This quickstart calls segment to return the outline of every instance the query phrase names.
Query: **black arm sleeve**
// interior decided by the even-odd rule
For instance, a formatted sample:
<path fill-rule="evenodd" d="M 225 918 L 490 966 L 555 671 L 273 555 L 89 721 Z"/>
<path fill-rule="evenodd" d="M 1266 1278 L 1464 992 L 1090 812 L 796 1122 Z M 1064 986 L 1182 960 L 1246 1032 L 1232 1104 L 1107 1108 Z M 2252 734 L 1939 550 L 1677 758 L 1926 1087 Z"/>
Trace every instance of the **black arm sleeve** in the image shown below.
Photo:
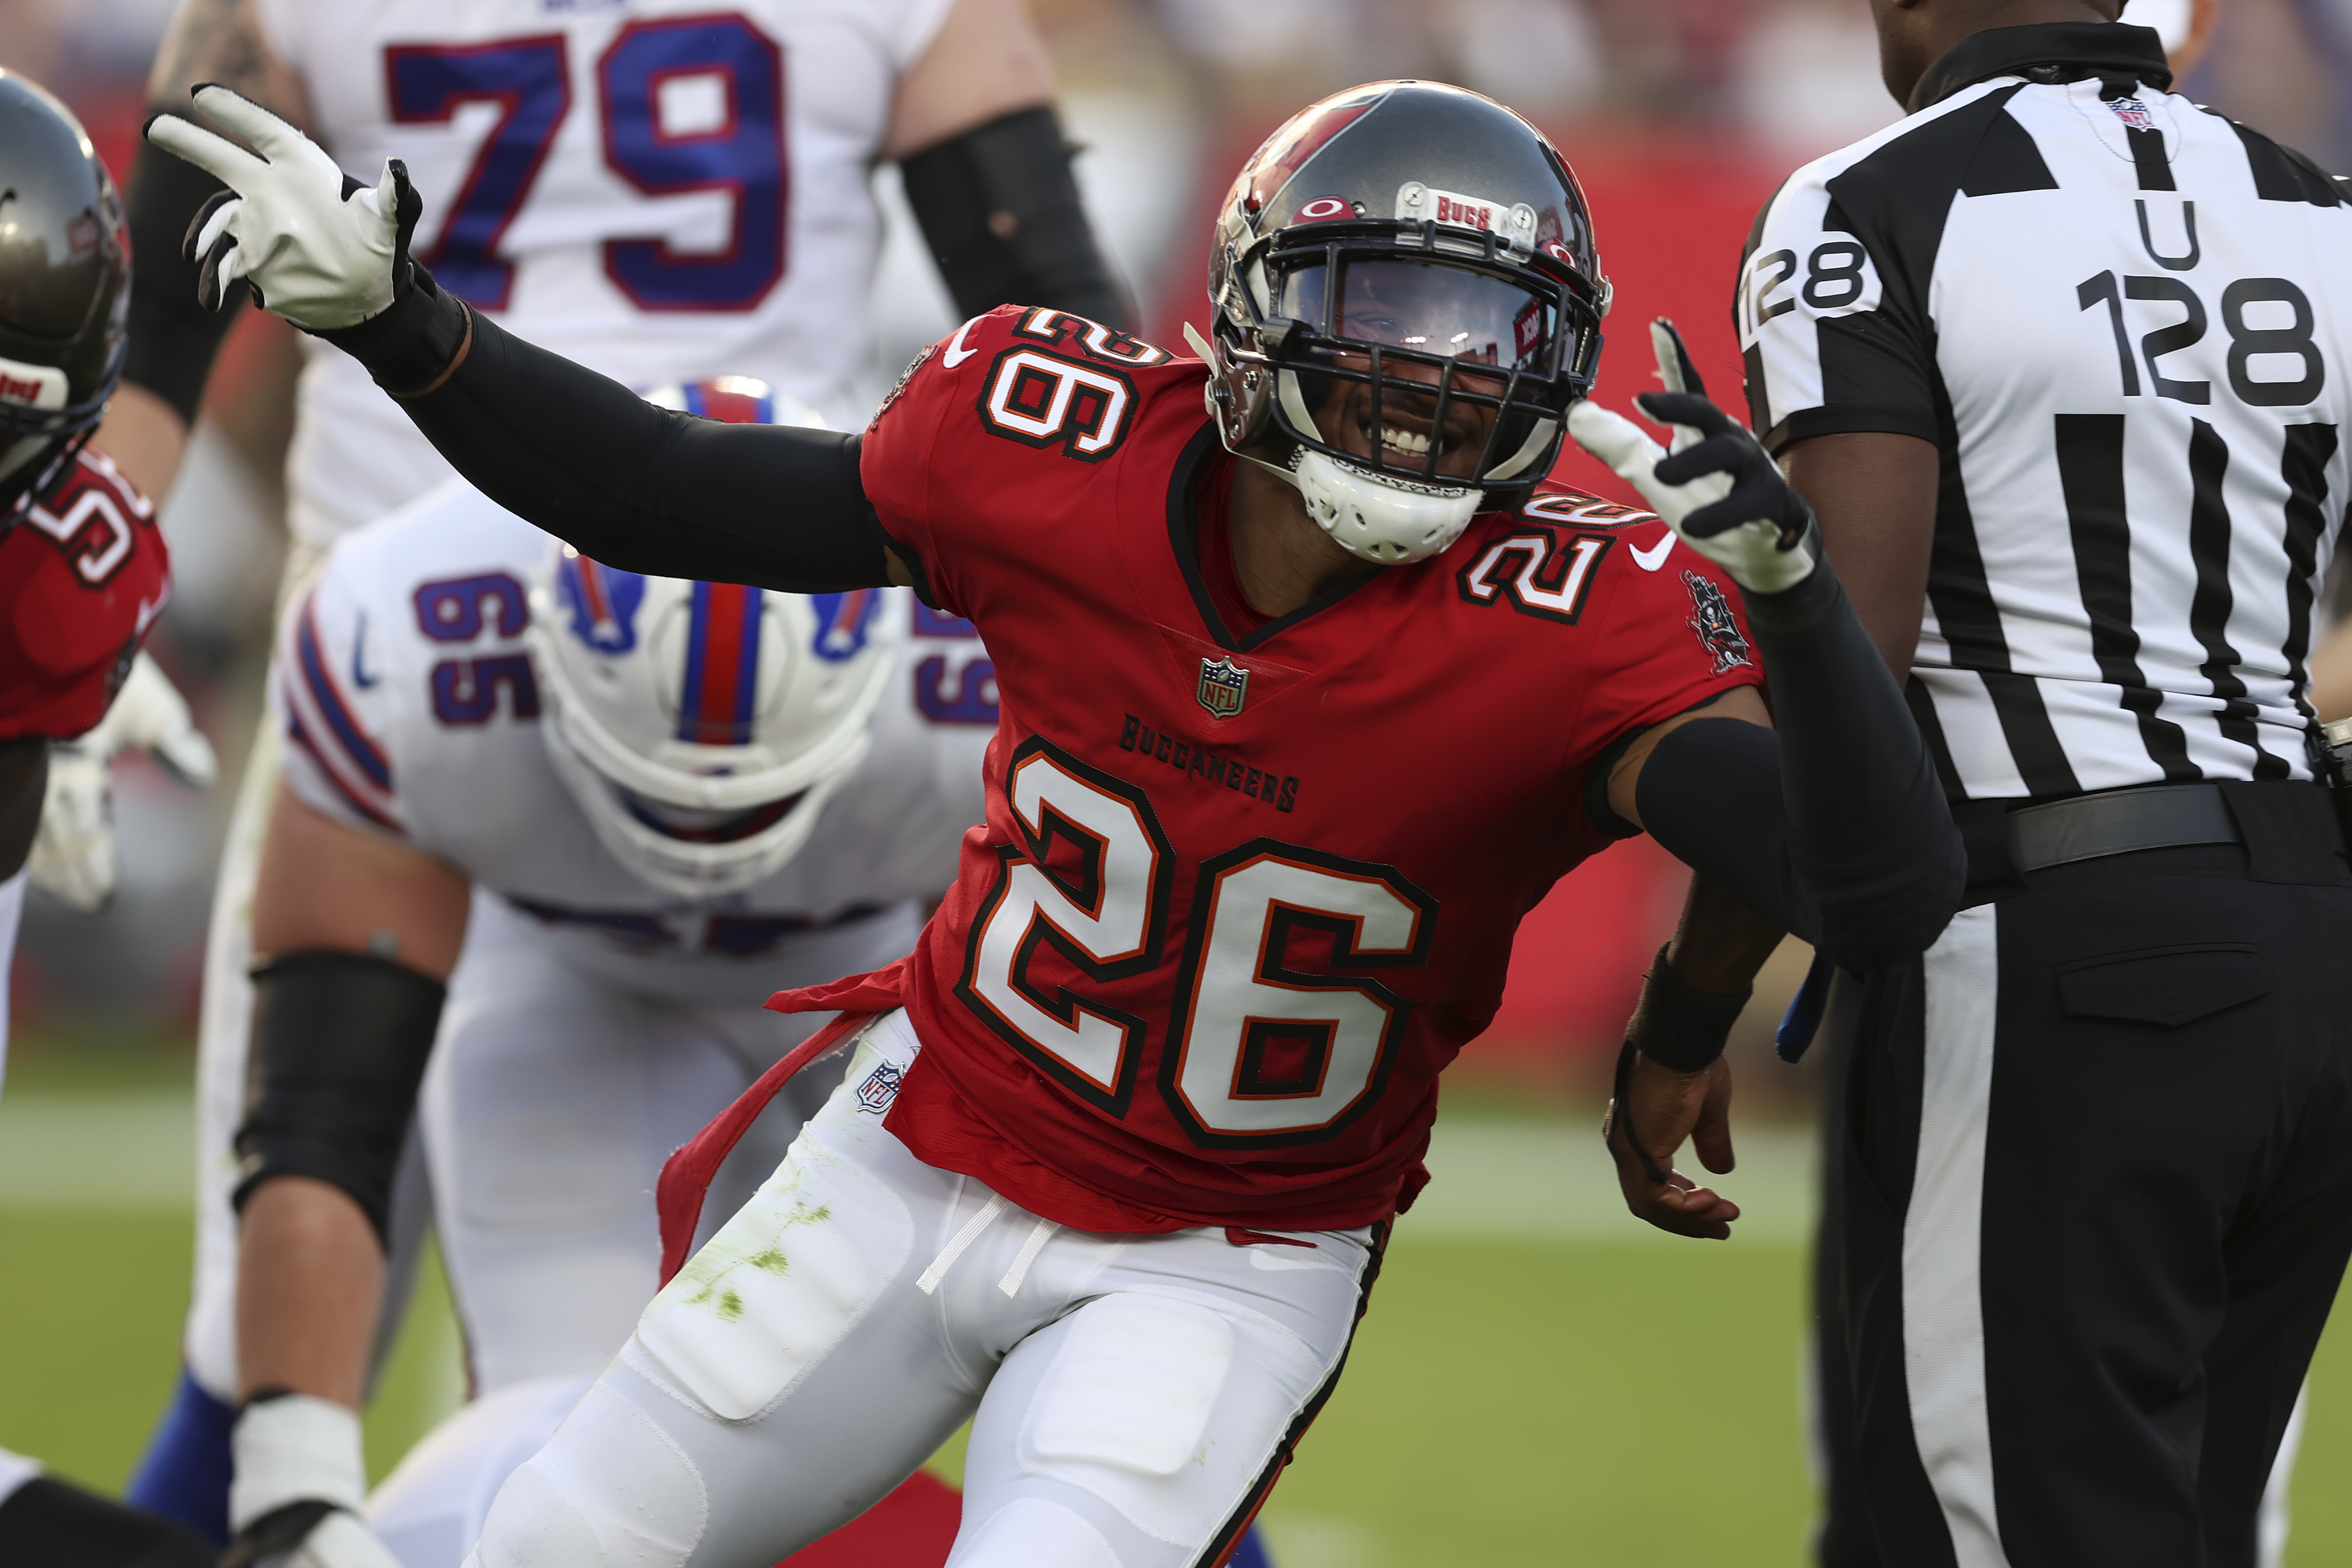
<path fill-rule="evenodd" d="M 1741 898 L 1756 912 L 1806 938 L 1842 966 L 1866 970 L 1909 958 L 1931 945 L 1958 905 L 1967 874 L 1966 852 L 1916 725 L 1825 560 L 1804 583 L 1784 594 L 1748 595 L 1748 620 L 1770 678 L 1777 732 L 1731 720 L 1695 721 L 1666 735 L 1645 762 L 1635 795 L 1643 824 L 1665 848 Z"/>
<path fill-rule="evenodd" d="M 235 1139 L 241 1167 L 231 1201 L 240 1211 L 255 1189 L 278 1176 L 304 1175 L 341 1188 L 363 1210 L 382 1243 L 385 1237 L 394 1178 L 446 992 L 442 983 L 389 959 L 326 950 L 305 950 L 280 956 L 255 973 L 246 1115 Z"/>
<path fill-rule="evenodd" d="M 885 584 L 887 540 L 861 489 L 858 437 L 801 428 L 719 423 L 655 407 L 619 384 L 512 336 L 440 289 L 420 266 L 391 309 L 358 327 L 319 334 L 357 356 L 457 470 L 499 504 L 609 566 L 651 574 L 738 583 L 796 593 L 820 593 Z"/>
<path fill-rule="evenodd" d="M 133 259 L 123 376 L 160 396 L 193 426 L 216 351 L 245 304 L 247 291 L 240 281 L 223 310 L 208 310 L 198 302 L 198 265 L 184 255 L 184 242 L 195 215 L 210 196 L 226 187 L 210 174 L 142 139 L 128 181 L 127 214 Z"/>
<path fill-rule="evenodd" d="M 1072 174 L 1072 150 L 1064 141 L 1053 109 L 1040 106 L 1008 114 L 907 157 L 900 164 L 907 196 L 943 279 L 961 312 L 971 318 L 1007 303 L 1056 308 L 1124 331 L 1130 324 L 1129 304 L 1097 247 Z"/>

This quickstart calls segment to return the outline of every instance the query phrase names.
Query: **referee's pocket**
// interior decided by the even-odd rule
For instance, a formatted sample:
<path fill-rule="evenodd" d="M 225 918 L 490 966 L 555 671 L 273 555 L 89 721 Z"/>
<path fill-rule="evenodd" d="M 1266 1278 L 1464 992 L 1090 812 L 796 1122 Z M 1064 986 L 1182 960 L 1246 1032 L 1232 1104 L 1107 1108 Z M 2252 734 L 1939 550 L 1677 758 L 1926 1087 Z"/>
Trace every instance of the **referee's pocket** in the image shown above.
<path fill-rule="evenodd" d="M 2064 1012 L 2071 1016 L 2102 1018 L 2173 1027 L 2268 994 L 2271 985 L 2261 954 L 2250 946 L 2209 944 L 2142 951 L 2079 961 L 2062 969 L 2057 980 Z"/>

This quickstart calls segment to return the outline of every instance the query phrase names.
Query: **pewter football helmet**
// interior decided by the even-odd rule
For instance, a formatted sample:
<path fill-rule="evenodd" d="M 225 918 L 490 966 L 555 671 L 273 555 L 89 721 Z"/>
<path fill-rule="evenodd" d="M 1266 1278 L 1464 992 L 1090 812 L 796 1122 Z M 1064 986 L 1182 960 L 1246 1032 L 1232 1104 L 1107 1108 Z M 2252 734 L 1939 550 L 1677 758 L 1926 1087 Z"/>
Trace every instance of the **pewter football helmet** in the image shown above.
<path fill-rule="evenodd" d="M 533 583 L 530 642 L 549 708 L 541 731 L 556 769 L 606 847 L 646 881 L 683 898 L 712 898 L 748 888 L 780 870 L 805 845 L 824 806 L 867 753 L 872 720 L 894 668 L 895 648 L 878 588 L 808 596 L 640 574 L 610 567 L 555 544 Z M 746 378 L 730 377 L 654 392 L 649 402 L 730 422 L 822 425 L 814 412 Z"/>
<path fill-rule="evenodd" d="M 1228 448 L 1287 447 L 1273 466 L 1299 488 L 1315 520 L 1351 552 L 1385 565 L 1423 559 L 1448 548 L 1476 510 L 1516 504 L 1547 471 L 1559 450 L 1566 408 L 1591 389 L 1610 294 L 1594 253 L 1588 209 L 1571 171 L 1541 133 L 1507 108 L 1463 89 L 1391 80 L 1353 89 L 1310 106 L 1276 131 L 1238 175 L 1221 214 L 1210 268 L 1213 342 L 1193 343 L 1211 363 L 1210 409 Z M 1341 416 L 1361 423 L 1373 457 L 1350 455 L 1318 422 L 1338 383 L 1363 386 Z M 1443 459 L 1474 438 L 1481 444 L 1466 477 L 1441 473 Z"/>
<path fill-rule="evenodd" d="M 125 351 L 130 263 L 121 209 L 110 176 L 78 120 L 55 98 L 20 75 L 0 68 L 0 532 L 58 480 L 100 420 L 120 374 Z"/>

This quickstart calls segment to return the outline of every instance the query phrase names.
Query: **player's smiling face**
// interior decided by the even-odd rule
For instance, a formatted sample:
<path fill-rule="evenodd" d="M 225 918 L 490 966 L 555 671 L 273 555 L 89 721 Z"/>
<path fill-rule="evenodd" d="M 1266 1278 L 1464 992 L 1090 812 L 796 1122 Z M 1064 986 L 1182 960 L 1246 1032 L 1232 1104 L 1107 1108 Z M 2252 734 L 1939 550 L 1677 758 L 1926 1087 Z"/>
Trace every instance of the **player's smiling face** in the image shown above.
<path fill-rule="evenodd" d="M 1465 373 L 1463 363 L 1506 370 L 1540 357 L 1549 349 L 1549 310 L 1526 292 L 1498 279 L 1444 266 L 1386 260 L 1347 263 L 1340 274 L 1337 300 L 1329 300 L 1327 334 L 1344 342 L 1397 348 L 1406 354 L 1381 358 L 1380 398 L 1370 383 L 1334 377 L 1315 414 L 1318 430 L 1335 447 L 1371 467 L 1426 475 L 1433 449 L 1438 478 L 1474 479 L 1497 415 L 1494 407 L 1449 399 L 1440 422 L 1436 389 L 1444 373 L 1434 361 L 1453 360 L 1454 390 L 1499 398 L 1507 384 L 1504 374 Z M 1325 319 L 1328 268 L 1317 266 L 1299 269 L 1288 279 L 1286 304 L 1292 313 L 1314 322 Z M 1340 353 L 1329 361 L 1338 367 L 1367 371 L 1372 363 L 1368 353 Z"/>
<path fill-rule="evenodd" d="M 1433 445 L 1437 448 L 1436 475 L 1448 478 L 1472 478 L 1496 416 L 1494 409 L 1450 402 L 1442 426 L 1436 420 L 1438 371 L 1432 366 L 1384 363 L 1376 430 L 1373 389 L 1366 383 L 1336 381 L 1316 418 L 1324 437 L 1349 456 L 1363 460 L 1367 465 L 1424 473 Z M 1457 386 L 1499 394 L 1502 382 L 1489 377 L 1457 377 Z M 1341 356 L 1339 363 L 1369 368 L 1369 356 Z M 1403 382 L 1432 387 L 1427 394 L 1400 390 Z"/>

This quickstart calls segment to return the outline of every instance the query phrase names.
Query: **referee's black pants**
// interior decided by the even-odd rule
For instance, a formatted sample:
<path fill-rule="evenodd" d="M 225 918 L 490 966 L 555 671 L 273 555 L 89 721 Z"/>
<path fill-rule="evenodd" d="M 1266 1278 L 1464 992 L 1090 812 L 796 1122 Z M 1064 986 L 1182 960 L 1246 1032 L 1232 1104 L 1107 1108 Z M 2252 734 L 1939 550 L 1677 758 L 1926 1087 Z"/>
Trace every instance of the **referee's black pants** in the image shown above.
<path fill-rule="evenodd" d="M 1832 1485 L 1820 1559 L 1832 1568 L 2252 1568 L 2262 1494 L 2352 1246 L 2352 879 L 2340 855 L 2314 856 L 2303 884 L 2257 879 L 2240 845 L 2210 845 L 2108 856 L 2026 874 L 2007 896 L 1963 910 L 1923 960 L 1858 981 L 1841 974 L 1824 1031 L 1832 1059 L 1819 1303 L 1823 1323 L 1817 1415 Z"/>

